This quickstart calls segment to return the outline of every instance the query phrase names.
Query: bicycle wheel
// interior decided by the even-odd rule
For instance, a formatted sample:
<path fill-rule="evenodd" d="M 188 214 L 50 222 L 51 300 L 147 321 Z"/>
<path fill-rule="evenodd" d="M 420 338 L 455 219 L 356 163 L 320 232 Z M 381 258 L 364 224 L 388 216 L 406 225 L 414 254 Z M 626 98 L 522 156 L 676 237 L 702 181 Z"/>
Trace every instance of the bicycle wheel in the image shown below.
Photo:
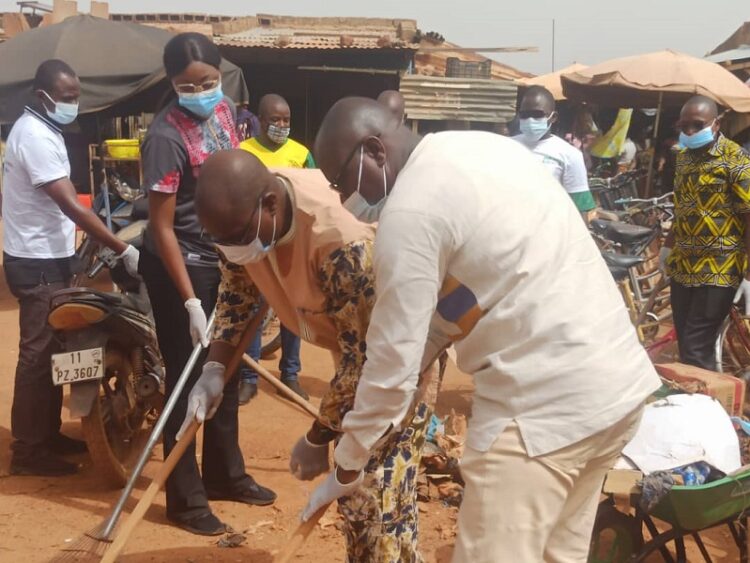
<path fill-rule="evenodd" d="M 734 306 L 720 329 L 716 344 L 717 371 L 741 377 L 747 379 L 750 368 L 750 318 L 742 316 Z"/>

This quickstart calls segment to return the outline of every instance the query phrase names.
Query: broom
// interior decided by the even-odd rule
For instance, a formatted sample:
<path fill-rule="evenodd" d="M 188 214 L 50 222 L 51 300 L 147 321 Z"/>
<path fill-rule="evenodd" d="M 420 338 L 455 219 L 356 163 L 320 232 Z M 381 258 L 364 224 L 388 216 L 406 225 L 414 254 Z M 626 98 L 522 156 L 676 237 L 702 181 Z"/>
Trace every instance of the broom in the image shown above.
<path fill-rule="evenodd" d="M 202 351 L 202 347 L 199 342 L 194 348 L 159 418 L 117 503 L 108 518 L 97 526 L 86 532 L 70 545 L 62 549 L 61 553 L 51 559 L 49 563 L 65 563 L 69 561 L 98 561 L 112 540 L 112 535 L 121 514 L 138 478 L 146 465 L 167 421 L 173 410 Z M 207 334 L 211 336 L 215 315 L 215 310 L 208 320 Z M 246 330 L 255 327 L 256 332 L 260 322 L 256 316 Z M 251 330 L 248 342 L 255 333 Z M 245 339 L 246 334 L 244 332 L 241 338 Z"/>

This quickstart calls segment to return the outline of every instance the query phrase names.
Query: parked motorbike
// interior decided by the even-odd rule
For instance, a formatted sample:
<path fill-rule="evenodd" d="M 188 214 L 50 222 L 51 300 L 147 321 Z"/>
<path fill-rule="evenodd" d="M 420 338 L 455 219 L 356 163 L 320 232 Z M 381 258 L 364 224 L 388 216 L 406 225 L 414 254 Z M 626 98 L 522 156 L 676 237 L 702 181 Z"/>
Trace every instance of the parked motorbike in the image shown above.
<path fill-rule="evenodd" d="M 157 418 L 163 403 L 163 368 L 149 302 L 143 283 L 130 276 L 109 248 L 100 248 L 86 274 L 92 279 L 103 266 L 109 267 L 113 281 L 120 291 L 106 292 L 84 287 L 74 287 L 56 292 L 53 296 L 48 319 L 63 345 L 63 352 L 52 355 L 52 378 L 55 385 L 70 385 L 70 409 L 72 418 L 81 418 L 84 437 L 98 475 L 111 486 L 118 487 L 125 485 L 130 468 L 135 461 L 146 437 L 146 427 Z M 119 238 L 137 247 L 141 244 L 146 221 L 139 221 L 121 229 L 117 234 Z"/>

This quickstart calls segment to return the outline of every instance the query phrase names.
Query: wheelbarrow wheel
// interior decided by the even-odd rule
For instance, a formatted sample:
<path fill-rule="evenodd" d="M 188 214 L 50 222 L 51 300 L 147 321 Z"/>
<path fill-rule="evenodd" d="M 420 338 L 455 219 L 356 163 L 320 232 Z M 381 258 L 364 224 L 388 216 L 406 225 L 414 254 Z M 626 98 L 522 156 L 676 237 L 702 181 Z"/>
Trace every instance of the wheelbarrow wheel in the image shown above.
<path fill-rule="evenodd" d="M 636 518 L 618 511 L 611 501 L 607 500 L 601 503 L 598 510 L 591 542 L 588 563 L 623 563 L 629 561 L 631 557 L 639 552 L 643 545 L 643 538 L 640 520 Z"/>

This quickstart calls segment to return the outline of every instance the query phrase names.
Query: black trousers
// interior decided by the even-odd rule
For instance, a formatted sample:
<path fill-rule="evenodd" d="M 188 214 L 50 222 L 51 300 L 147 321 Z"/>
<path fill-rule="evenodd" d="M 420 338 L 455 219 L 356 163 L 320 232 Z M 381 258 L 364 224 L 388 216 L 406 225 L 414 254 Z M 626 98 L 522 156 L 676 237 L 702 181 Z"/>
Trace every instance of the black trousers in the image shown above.
<path fill-rule="evenodd" d="M 222 493 L 233 494 L 246 490 L 254 482 L 245 471 L 244 460 L 238 442 L 238 378 L 236 374 L 225 388 L 222 402 L 214 417 L 206 422 L 203 427 L 202 478 L 196 461 L 195 441 L 187 450 L 168 479 L 166 489 L 168 517 L 184 521 L 209 512 L 206 489 Z M 189 332 L 189 318 L 183 302 L 159 258 L 144 249 L 141 254 L 139 267 L 147 287 L 153 310 L 160 349 L 166 366 L 166 390 L 168 397 L 174 388 L 193 348 Z M 201 300 L 205 313 L 209 316 L 216 303 L 220 276 L 218 268 L 188 266 L 187 269 L 197 298 Z M 187 399 L 190 391 L 201 374 L 206 352 L 204 352 L 193 371 L 165 427 L 164 436 L 164 456 L 167 456 L 176 443 L 175 436 L 181 426 L 187 411 Z"/>
<path fill-rule="evenodd" d="M 716 370 L 715 344 L 721 325 L 729 313 L 736 290 L 731 287 L 706 286 L 688 287 L 673 281 L 671 285 L 671 302 L 674 324 L 677 334 L 681 362 L 714 371 Z"/>
<path fill-rule="evenodd" d="M 14 285 L 6 271 L 9 289 L 19 302 L 19 314 L 20 336 L 18 361 L 15 374 L 14 391 L 11 415 L 11 429 L 14 440 L 11 446 L 17 459 L 31 456 L 59 433 L 61 425 L 62 387 L 53 385 L 51 371 L 51 355 L 60 351 L 60 347 L 47 320 L 52 293 L 69 286 L 69 281 L 47 282 L 43 279 L 35 285 Z"/>

